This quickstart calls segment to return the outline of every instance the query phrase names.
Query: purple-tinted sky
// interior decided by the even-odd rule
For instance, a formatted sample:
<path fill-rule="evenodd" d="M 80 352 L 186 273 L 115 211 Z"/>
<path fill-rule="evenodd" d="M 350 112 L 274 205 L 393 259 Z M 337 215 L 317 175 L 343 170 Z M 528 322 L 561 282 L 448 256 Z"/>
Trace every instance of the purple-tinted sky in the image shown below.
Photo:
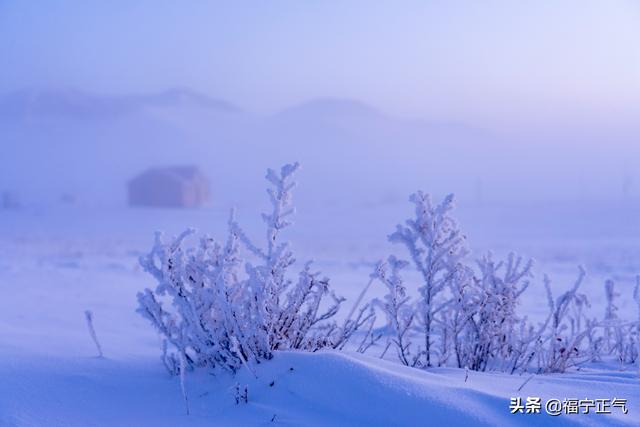
<path fill-rule="evenodd" d="M 317 96 L 356 97 L 398 115 L 464 120 L 486 125 L 591 120 L 607 123 L 629 123 L 640 114 L 640 2 L 632 0 L 466 1 L 316 2 L 237 2 L 91 1 L 12 2 L 0 0 L 0 55 L 2 62 L 0 92 L 27 86 L 71 86 L 100 93 L 154 91 L 173 86 L 187 86 L 221 97 L 254 111 L 269 112 Z"/>

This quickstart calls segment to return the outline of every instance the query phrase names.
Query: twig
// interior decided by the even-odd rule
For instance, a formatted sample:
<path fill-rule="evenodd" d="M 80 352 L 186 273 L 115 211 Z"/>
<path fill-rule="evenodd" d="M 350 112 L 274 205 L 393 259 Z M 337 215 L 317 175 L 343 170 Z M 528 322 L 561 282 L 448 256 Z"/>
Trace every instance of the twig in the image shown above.
<path fill-rule="evenodd" d="M 189 415 L 190 413 L 188 398 L 186 390 L 185 378 L 186 364 L 184 353 L 180 352 L 180 384 L 186 410 L 186 414 Z"/>
<path fill-rule="evenodd" d="M 99 357 L 104 358 L 101 346 L 97 338 L 97 336 L 94 329 L 93 322 L 93 315 L 91 311 L 90 310 L 86 310 L 85 312 L 85 316 L 90 335 L 96 346 L 98 351 Z"/>
<path fill-rule="evenodd" d="M 518 391 L 521 391 L 526 384 L 536 375 L 534 374 L 533 374 L 527 378 L 520 386 L 518 389 Z"/>

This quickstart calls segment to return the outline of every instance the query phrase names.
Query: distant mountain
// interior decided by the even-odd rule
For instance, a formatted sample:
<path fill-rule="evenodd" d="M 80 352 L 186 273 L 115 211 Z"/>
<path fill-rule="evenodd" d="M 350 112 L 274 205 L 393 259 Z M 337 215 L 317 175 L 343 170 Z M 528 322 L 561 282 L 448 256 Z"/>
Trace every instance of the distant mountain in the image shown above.
<path fill-rule="evenodd" d="M 343 98 L 316 98 L 286 109 L 272 116 L 272 125 L 280 131 L 298 138 L 310 139 L 329 137 L 342 139 L 352 142 L 363 141 L 369 143 L 376 141 L 382 144 L 392 142 L 401 142 L 405 145 L 424 144 L 437 145 L 442 143 L 452 145 L 463 143 L 467 145 L 494 139 L 495 135 L 484 129 L 458 122 L 443 122 L 420 119 L 407 119 L 393 116 L 358 100 Z"/>
<path fill-rule="evenodd" d="M 384 117 L 384 114 L 375 108 L 368 105 L 360 101 L 346 98 L 318 98 L 290 107 L 280 112 L 275 116 L 281 119 L 311 118 L 318 119 L 325 119 L 346 118 L 350 119 L 359 118 L 369 118 L 380 119 Z"/>
<path fill-rule="evenodd" d="M 131 102 L 136 102 L 142 105 L 160 107 L 198 107 L 226 113 L 238 113 L 242 111 L 240 108 L 226 101 L 216 98 L 211 97 L 205 94 L 186 88 L 173 88 L 163 92 L 145 95 L 129 95 L 128 98 Z"/>
<path fill-rule="evenodd" d="M 83 119 L 109 118 L 137 112 L 150 108 L 171 108 L 192 107 L 210 110 L 221 113 L 236 113 L 241 111 L 238 107 L 226 102 L 189 89 L 181 88 L 174 88 L 162 92 L 149 94 L 117 95 L 98 95 L 85 92 L 75 89 L 54 89 L 40 90 L 31 88 L 16 91 L 0 96 L 0 118 L 66 117 Z"/>
<path fill-rule="evenodd" d="M 34 199 L 43 194 L 74 194 L 81 198 L 124 200 L 124 183 L 142 170 L 158 165 L 197 164 L 211 178 L 214 205 L 225 206 L 241 203 L 244 198 L 263 195 L 254 188 L 262 186 L 262 170 L 296 160 L 303 164 L 306 191 L 298 196 L 320 202 L 345 200 L 370 201 L 404 197 L 419 187 L 434 191 L 460 191 L 472 188 L 484 165 L 475 161 L 495 138 L 482 130 L 461 124 L 399 118 L 356 100 L 337 98 L 317 98 L 294 106 L 272 115 L 262 116 L 243 111 L 231 104 L 189 89 L 173 89 L 157 93 L 114 96 L 93 95 L 79 90 L 35 90 L 31 89 L 0 96 L 0 157 L 13 159 L 0 168 L 0 182 L 8 188 L 21 188 Z"/>
<path fill-rule="evenodd" d="M 126 181 L 148 167 L 178 164 L 196 164 L 211 178 L 213 205 L 225 207 L 262 200 L 263 170 L 286 162 L 301 161 L 301 192 L 295 194 L 298 201 L 313 203 L 365 203 L 371 206 L 390 200 L 405 200 L 407 194 L 419 188 L 437 194 L 456 192 L 462 200 L 527 199 L 535 194 L 553 197 L 580 194 L 630 194 L 632 171 L 631 159 L 638 158 L 637 129 L 589 135 L 587 131 L 530 135 L 526 133 L 517 138 L 452 121 L 414 120 L 393 116 L 357 100 L 334 98 L 313 99 L 268 116 L 243 111 L 231 104 L 193 90 L 177 88 L 157 93 L 114 96 L 97 95 L 73 89 L 59 90 L 21 90 L 0 97 L 0 161 L 0 188 L 19 193 L 23 200 L 57 199 L 60 194 L 72 194 L 79 200 L 124 201 Z M 627 143 L 626 148 L 611 149 L 609 140 Z"/>

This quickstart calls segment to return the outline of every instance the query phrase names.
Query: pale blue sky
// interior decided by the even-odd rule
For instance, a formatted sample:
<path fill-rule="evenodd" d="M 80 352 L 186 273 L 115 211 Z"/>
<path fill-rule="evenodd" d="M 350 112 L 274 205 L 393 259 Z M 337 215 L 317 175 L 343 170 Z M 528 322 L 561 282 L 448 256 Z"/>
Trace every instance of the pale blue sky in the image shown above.
<path fill-rule="evenodd" d="M 288 2 L 116 1 L 0 1 L 0 92 L 27 86 L 71 86 L 98 92 L 135 92 L 161 90 L 173 86 L 188 86 L 236 103 L 251 111 L 268 112 L 317 96 L 355 97 L 395 114 L 494 124 L 588 119 L 614 123 L 631 122 L 640 115 L 640 0 L 464 1 Z"/>

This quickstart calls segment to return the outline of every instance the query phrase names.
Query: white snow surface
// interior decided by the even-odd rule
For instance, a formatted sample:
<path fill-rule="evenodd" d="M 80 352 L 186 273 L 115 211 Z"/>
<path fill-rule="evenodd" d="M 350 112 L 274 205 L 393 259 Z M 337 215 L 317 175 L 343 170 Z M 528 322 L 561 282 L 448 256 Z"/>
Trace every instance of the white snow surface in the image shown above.
<path fill-rule="evenodd" d="M 529 376 L 470 372 L 445 367 L 422 371 L 377 358 L 379 351 L 364 355 L 329 351 L 314 353 L 278 352 L 271 361 L 256 366 L 257 380 L 244 368 L 235 379 L 225 373 L 194 372 L 185 376 L 190 412 L 187 416 L 178 378 L 168 375 L 160 360 L 160 339 L 147 321 L 135 313 L 137 291 L 153 285 L 154 281 L 137 266 L 137 257 L 150 248 L 155 228 L 173 235 L 190 225 L 222 238 L 227 212 L 219 209 L 163 210 L 51 206 L 0 213 L 0 426 L 249 426 L 272 425 L 307 426 L 523 425 L 640 425 L 640 378 L 637 367 L 622 369 L 613 363 L 592 364 L 565 374 L 537 375 L 518 391 Z M 634 276 L 640 267 L 638 207 L 631 205 L 621 209 L 597 205 L 557 205 L 461 206 L 456 213 L 476 252 L 492 248 L 498 255 L 513 249 L 538 259 L 536 271 L 550 273 L 555 293 L 569 288 L 580 263 L 591 273 L 582 290 L 590 296 L 595 314 L 602 315 L 605 277 L 615 278 L 621 317 L 636 319 L 638 314 L 629 298 Z M 393 203 L 377 206 L 327 206 L 315 209 L 299 208 L 295 229 L 290 235 L 301 262 L 312 256 L 318 268 L 330 277 L 336 291 L 353 301 L 366 282 L 374 261 L 389 253 L 386 235 L 411 212 L 408 203 Z M 629 411 L 626 416 L 614 409 L 612 415 L 510 415 L 508 398 L 517 396 L 551 398 L 627 398 Z M 547 313 L 540 274 L 527 292 L 521 312 L 534 318 Z M 106 357 L 99 359 L 84 318 L 84 310 L 93 311 L 95 330 Z M 238 212 L 249 233 L 260 233 L 254 212 Z M 236 405 L 233 394 L 236 382 L 248 386 L 248 403 Z M 372 289 L 370 297 L 380 295 L 383 289 Z"/>

